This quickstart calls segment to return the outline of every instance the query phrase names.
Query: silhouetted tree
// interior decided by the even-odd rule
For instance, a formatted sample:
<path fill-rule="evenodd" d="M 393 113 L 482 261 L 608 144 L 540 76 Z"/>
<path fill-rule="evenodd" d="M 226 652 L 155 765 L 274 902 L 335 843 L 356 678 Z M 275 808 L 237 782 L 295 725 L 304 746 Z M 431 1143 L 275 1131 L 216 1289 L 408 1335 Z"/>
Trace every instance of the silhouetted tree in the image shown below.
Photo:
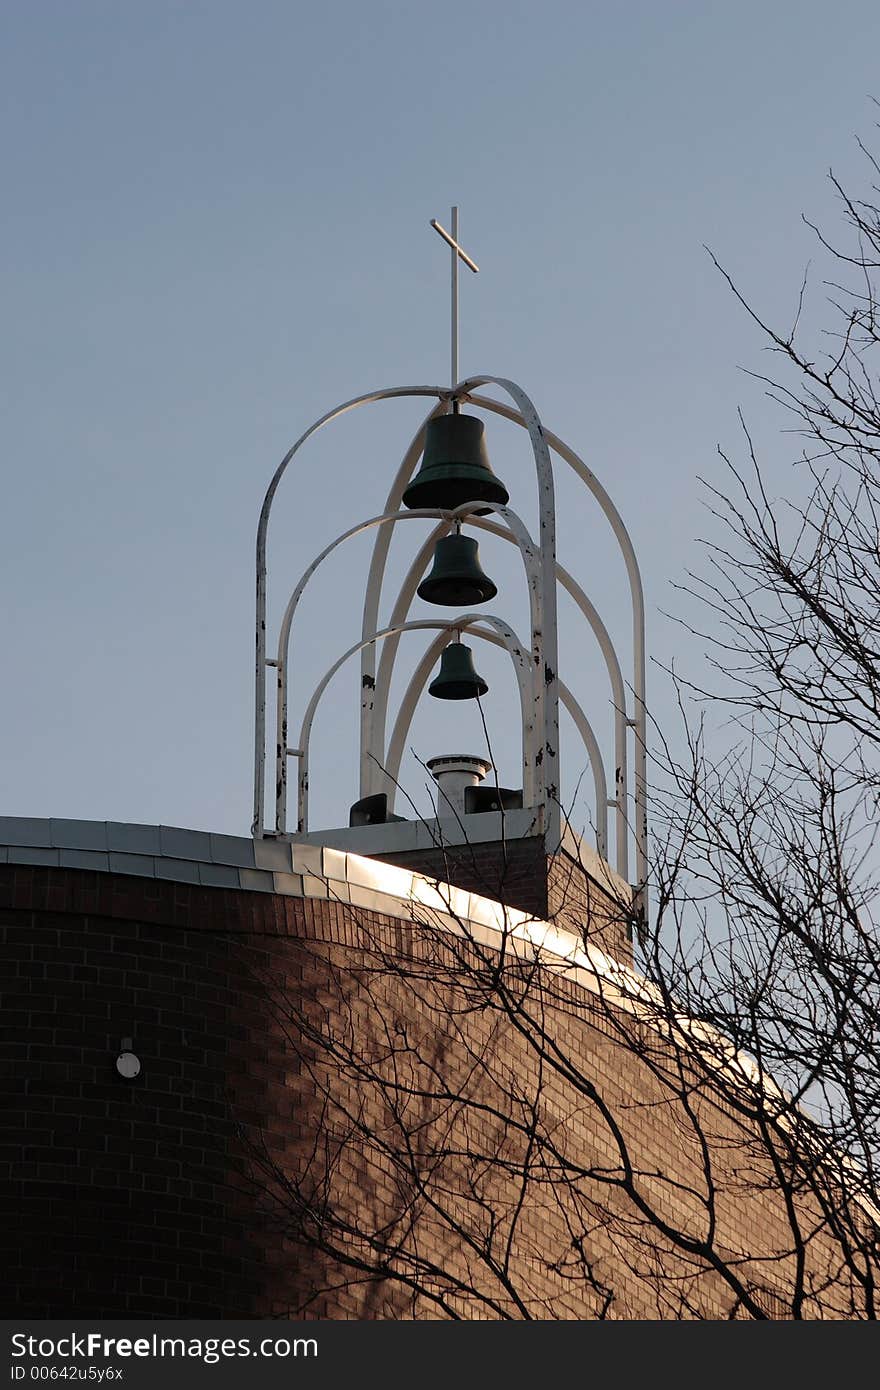
<path fill-rule="evenodd" d="M 652 904 L 637 970 L 607 958 L 594 920 L 563 912 L 561 939 L 582 949 L 568 965 L 508 914 L 493 933 L 476 931 L 454 904 L 416 911 L 411 926 L 348 910 L 350 941 L 291 943 L 293 979 L 319 981 L 311 991 L 266 983 L 292 1062 L 292 1089 L 310 1102 L 283 1153 L 245 1133 L 258 1186 L 301 1271 L 291 1311 L 308 1315 L 341 1305 L 344 1316 L 491 1318 L 630 1317 L 875 1318 L 879 1309 L 880 955 L 873 912 L 877 871 L 875 829 L 880 778 L 880 404 L 878 397 L 880 193 L 854 201 L 833 178 L 850 238 L 843 249 L 815 232 L 831 263 L 831 329 L 820 349 L 807 341 L 800 308 L 792 332 L 780 333 L 761 318 L 725 271 L 721 272 L 778 357 L 779 373 L 760 377 L 803 435 L 801 466 L 811 483 L 804 503 L 771 502 L 744 422 L 744 462 L 722 455 L 727 481 L 711 485 L 712 510 L 728 534 L 709 548 L 708 569 L 688 582 L 710 616 L 703 635 L 716 676 L 679 684 L 683 709 L 694 699 L 727 713 L 737 736 L 723 747 L 691 719 L 684 757 L 662 745 L 654 763 Z M 596 899 L 605 918 L 630 927 L 633 903 L 610 892 Z"/>

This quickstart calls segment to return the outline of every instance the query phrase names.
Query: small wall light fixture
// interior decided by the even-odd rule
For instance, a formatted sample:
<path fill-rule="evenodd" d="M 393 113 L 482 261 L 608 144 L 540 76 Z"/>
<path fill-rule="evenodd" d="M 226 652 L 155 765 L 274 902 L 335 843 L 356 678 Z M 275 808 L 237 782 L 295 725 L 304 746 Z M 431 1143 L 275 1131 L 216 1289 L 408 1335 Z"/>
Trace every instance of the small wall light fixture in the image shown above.
<path fill-rule="evenodd" d="M 119 1076 L 126 1080 L 134 1080 L 141 1072 L 141 1061 L 133 1050 L 133 1039 L 129 1037 L 123 1037 L 120 1043 L 120 1050 L 115 1062 L 116 1069 Z"/>

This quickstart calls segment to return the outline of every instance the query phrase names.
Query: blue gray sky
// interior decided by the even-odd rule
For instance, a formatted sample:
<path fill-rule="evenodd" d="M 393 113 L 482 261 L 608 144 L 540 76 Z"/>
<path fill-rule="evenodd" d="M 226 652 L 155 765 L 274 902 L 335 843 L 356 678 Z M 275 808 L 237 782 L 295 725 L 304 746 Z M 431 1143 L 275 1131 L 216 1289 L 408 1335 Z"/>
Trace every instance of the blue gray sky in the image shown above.
<path fill-rule="evenodd" d="M 269 0 L 6 0 L 2 7 L 3 363 L 2 643 L 2 814 L 152 821 L 247 835 L 251 820 L 254 536 L 263 492 L 282 454 L 312 421 L 341 401 L 380 386 L 448 381 L 449 259 L 428 223 L 460 205 L 462 239 L 482 269 L 461 282 L 461 371 L 512 377 L 601 478 L 627 523 L 643 569 L 651 656 L 697 669 L 703 653 L 662 615 L 682 602 L 673 586 L 703 562 L 696 538 L 711 532 L 696 479 L 721 480 L 716 447 L 739 449 L 738 406 L 752 423 L 772 488 L 789 490 L 797 447 L 742 367 L 765 368 L 764 344 L 709 261 L 707 244 L 769 319 L 788 325 L 815 241 L 800 216 L 839 226 L 829 167 L 859 194 L 868 181 L 855 136 L 872 142 L 880 20 L 873 0 L 620 3 L 500 0 L 309 5 Z M 306 451 L 280 491 L 270 538 L 270 613 L 275 615 L 314 554 L 346 527 L 378 511 L 421 410 L 405 403 L 369 407 L 337 425 Z M 358 637 L 367 547 L 353 543 L 310 589 L 294 639 L 294 716 L 330 662 Z M 622 568 L 600 513 L 579 489 L 560 478 L 560 558 L 577 573 L 629 661 L 627 597 Z M 319 712 L 312 755 L 313 826 L 345 824 L 356 793 L 357 670 L 336 678 Z M 493 652 L 475 652 L 492 690 L 484 703 L 502 783 L 516 783 L 519 738 L 512 678 Z M 607 739 L 611 698 L 590 638 L 563 612 L 561 671 Z M 424 699 L 412 731 L 415 755 L 484 750 L 477 712 Z M 490 423 L 489 451 L 518 511 L 534 524 L 534 475 L 515 431 Z M 482 543 L 484 566 L 504 582 L 492 610 L 524 627 L 524 592 L 499 543 Z M 563 797 L 576 804 L 584 757 L 568 729 L 563 746 Z M 662 724 L 675 714 L 661 671 L 651 673 L 650 705 Z M 413 755 L 405 771 L 410 794 L 424 805 L 424 774 Z M 811 300 L 822 320 L 821 270 Z"/>

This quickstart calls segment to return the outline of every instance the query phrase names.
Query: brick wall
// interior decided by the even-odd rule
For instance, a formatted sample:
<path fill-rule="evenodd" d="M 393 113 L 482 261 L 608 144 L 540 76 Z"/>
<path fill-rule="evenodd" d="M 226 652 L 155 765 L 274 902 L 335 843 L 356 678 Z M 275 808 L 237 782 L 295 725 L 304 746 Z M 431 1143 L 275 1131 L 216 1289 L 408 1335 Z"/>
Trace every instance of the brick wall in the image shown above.
<path fill-rule="evenodd" d="M 547 857 L 543 837 L 533 836 L 502 842 L 475 842 L 462 845 L 448 844 L 429 849 L 389 853 L 376 857 L 501 902 L 534 915 L 538 920 L 551 920 L 604 948 L 616 958 L 632 962 L 632 952 L 629 904 L 618 900 L 590 874 L 585 866 L 565 850 Z"/>
<path fill-rule="evenodd" d="M 498 956 L 450 932 L 331 902 L 66 870 L 0 866 L 0 917 L 8 969 L 3 991 L 3 1263 L 7 1309 L 35 1317 L 124 1316 L 488 1317 L 730 1317 L 737 1298 L 700 1250 L 685 1251 L 656 1229 L 620 1185 L 620 1141 L 638 1163 L 638 1191 L 671 1228 L 701 1234 L 709 1220 L 701 1138 L 713 1154 L 715 1246 L 733 1259 L 774 1316 L 785 1316 L 794 1273 L 790 1224 L 754 1129 L 697 1074 L 683 1092 L 680 1068 L 657 1034 L 575 982 L 511 959 L 508 986 L 582 1078 L 577 1086 L 537 1052 L 511 1014 L 476 987 Z M 819 1218 L 807 1252 L 808 1283 L 817 1290 L 806 1316 L 851 1316 L 853 1291 Z M 419 1254 L 418 1294 L 357 1264 L 389 1234 L 394 1243 Z M 144 1070 L 129 1084 L 112 1067 L 122 1037 L 132 1037 Z M 553 1168 L 554 1154 L 577 1162 L 575 1181 Z"/>
<path fill-rule="evenodd" d="M 275 1176 L 279 1217 L 286 1219 L 292 1260 L 299 1240 L 311 1243 L 307 1283 L 278 1284 L 272 1313 L 322 1318 L 489 1317 L 660 1319 L 743 1317 L 739 1285 L 764 1315 L 836 1318 L 858 1316 L 862 1291 L 842 1265 L 842 1248 L 808 1182 L 790 1197 L 796 1221 L 782 1196 L 767 1147 L 751 1118 L 651 1027 L 568 978 L 510 963 L 512 1013 L 490 1006 L 474 985 L 493 958 L 466 940 L 363 916 L 344 949 L 327 939 L 302 946 L 306 970 L 323 979 L 319 1011 L 307 1020 L 289 1013 L 302 1093 L 321 1114 L 321 1144 L 316 1148 L 307 1124 L 282 1147 Z M 417 1294 L 400 1281 L 367 1277 L 363 1266 L 385 1262 L 417 1282 Z M 830 1184 L 821 1195 L 831 1207 L 835 1198 Z"/>
<path fill-rule="evenodd" d="M 282 1051 L 266 1025 L 264 1000 L 255 976 L 271 957 L 271 936 L 308 905 L 259 894 L 211 890 L 109 875 L 21 867 L 0 869 L 5 968 L 0 1043 L 3 1095 L 2 1181 L 5 1305 L 39 1318 L 75 1314 L 166 1316 L 250 1315 L 262 1299 L 262 1253 L 252 1214 L 237 1193 L 236 1121 L 245 1113 L 264 1124 L 283 1108 L 273 1065 L 283 1077 Z M 114 1064 L 122 1037 L 131 1037 L 144 1068 L 130 1083 L 118 1077 Z"/>

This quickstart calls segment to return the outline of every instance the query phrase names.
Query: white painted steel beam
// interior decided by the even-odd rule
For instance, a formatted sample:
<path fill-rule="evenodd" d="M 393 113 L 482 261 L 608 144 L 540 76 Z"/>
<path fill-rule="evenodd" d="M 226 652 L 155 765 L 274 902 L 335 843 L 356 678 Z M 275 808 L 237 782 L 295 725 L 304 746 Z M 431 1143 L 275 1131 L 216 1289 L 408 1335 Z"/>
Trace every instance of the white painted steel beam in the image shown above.
<path fill-rule="evenodd" d="M 309 746 L 312 725 L 319 702 L 329 682 L 349 657 L 361 650 L 366 642 L 374 643 L 385 639 L 395 631 L 441 630 L 448 636 L 462 627 L 481 620 L 493 625 L 511 656 L 516 674 L 523 718 L 524 740 L 527 723 L 530 717 L 530 687 L 533 683 L 533 676 L 524 648 L 511 628 L 501 620 L 488 615 L 470 613 L 451 620 L 428 619 L 410 622 L 397 629 L 387 628 L 379 630 L 351 646 L 327 671 L 317 685 L 304 714 L 298 746 L 299 762 L 297 833 L 305 833 L 308 828 Z"/>
<path fill-rule="evenodd" d="M 441 634 L 429 647 L 418 665 L 402 698 L 383 766 L 384 784 L 378 788 L 387 792 L 389 811 L 393 811 L 402 757 L 416 707 L 430 673 L 446 642 L 446 634 Z M 597 851 L 607 859 L 607 819 L 608 797 L 606 776 L 601 751 L 593 730 L 583 710 L 566 685 L 560 679 L 559 686 L 561 702 L 571 716 L 583 741 L 593 775 L 596 809 L 595 833 Z M 525 749 L 525 737 L 523 743 L 523 804 L 527 807 L 536 806 L 534 780 Z M 460 629 L 467 630 L 471 635 L 498 645 L 504 645 L 503 639 L 492 632 L 484 632 L 474 623 Z"/>
<path fill-rule="evenodd" d="M 266 583 L 266 557 L 268 525 L 272 504 L 280 482 L 292 460 L 307 440 L 328 424 L 360 406 L 398 397 L 439 397 L 439 403 L 431 414 L 443 411 L 449 391 L 427 386 L 385 388 L 355 397 L 332 409 L 312 424 L 289 449 L 276 469 L 265 494 L 258 523 L 256 542 L 256 612 L 255 719 L 254 723 L 255 743 L 254 812 L 251 835 L 260 839 L 264 834 L 265 762 Z"/>

